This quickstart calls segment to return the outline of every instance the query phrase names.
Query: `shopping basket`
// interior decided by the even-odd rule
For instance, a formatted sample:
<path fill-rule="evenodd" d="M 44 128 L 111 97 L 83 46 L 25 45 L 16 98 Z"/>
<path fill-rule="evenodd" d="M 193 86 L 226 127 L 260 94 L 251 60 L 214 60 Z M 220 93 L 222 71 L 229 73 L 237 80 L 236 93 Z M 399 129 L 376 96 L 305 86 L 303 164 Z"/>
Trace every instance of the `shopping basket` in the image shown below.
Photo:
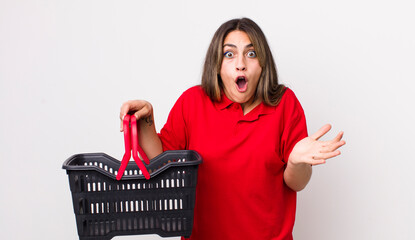
<path fill-rule="evenodd" d="M 68 174 L 78 232 L 80 240 L 107 240 L 119 235 L 157 234 L 163 237 L 180 236 L 190 237 L 193 224 L 193 212 L 195 200 L 195 191 L 197 179 L 197 169 L 202 160 L 198 153 L 190 150 L 172 151 L 166 151 L 150 161 L 145 155 L 138 143 L 138 130 L 135 117 L 127 115 L 123 120 L 125 147 L 126 152 L 121 162 L 104 153 L 96 153 L 78 154 L 71 157 L 64 162 L 63 167 Z M 135 162 L 129 162 L 132 151 Z M 137 152 L 142 156 L 146 165 L 139 159 Z"/>
<path fill-rule="evenodd" d="M 197 179 L 197 169 L 202 160 L 197 152 L 189 150 L 167 151 L 153 159 L 147 167 L 150 174 L 150 180 L 145 179 L 135 162 L 128 163 L 123 177 L 120 181 L 116 180 L 117 170 L 120 165 L 119 161 L 104 153 L 98 153 L 78 154 L 71 157 L 64 162 L 63 167 L 68 173 L 78 233 L 80 240 L 105 240 L 120 235 L 157 234 L 162 237 L 179 236 L 190 237 L 193 224 L 193 213 L 195 198 L 195 190 Z"/>

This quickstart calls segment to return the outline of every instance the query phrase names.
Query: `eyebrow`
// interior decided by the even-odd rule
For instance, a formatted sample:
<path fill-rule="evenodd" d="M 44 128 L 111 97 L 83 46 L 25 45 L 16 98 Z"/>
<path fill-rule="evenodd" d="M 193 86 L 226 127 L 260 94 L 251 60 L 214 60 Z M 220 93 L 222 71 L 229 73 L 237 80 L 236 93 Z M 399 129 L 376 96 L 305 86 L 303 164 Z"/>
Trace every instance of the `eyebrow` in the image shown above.
<path fill-rule="evenodd" d="M 225 47 L 227 46 L 233 48 L 237 48 L 237 46 L 233 44 L 232 44 L 227 43 L 222 46 Z M 252 43 L 247 45 L 246 44 L 245 48 L 253 47 L 253 44 Z"/>

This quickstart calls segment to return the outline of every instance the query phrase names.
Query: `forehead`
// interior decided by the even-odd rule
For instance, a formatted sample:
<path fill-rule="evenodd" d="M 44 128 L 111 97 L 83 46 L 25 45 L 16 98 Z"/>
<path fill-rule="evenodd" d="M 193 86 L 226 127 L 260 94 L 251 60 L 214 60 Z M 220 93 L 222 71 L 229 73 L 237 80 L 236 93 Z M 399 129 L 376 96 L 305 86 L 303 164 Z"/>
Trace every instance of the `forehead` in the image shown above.
<path fill-rule="evenodd" d="M 224 40 L 224 45 L 226 44 L 230 44 L 238 46 L 239 45 L 246 47 L 244 46 L 251 44 L 251 40 L 250 40 L 248 35 L 246 32 L 238 30 L 234 30 L 227 35 Z"/>

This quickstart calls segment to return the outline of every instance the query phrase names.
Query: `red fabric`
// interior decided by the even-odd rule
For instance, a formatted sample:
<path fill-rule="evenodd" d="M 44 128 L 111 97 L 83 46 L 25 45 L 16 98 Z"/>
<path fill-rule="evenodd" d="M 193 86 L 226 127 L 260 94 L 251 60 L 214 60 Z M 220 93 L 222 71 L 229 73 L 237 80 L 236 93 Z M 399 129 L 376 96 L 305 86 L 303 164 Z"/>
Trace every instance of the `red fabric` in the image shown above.
<path fill-rule="evenodd" d="M 237 240 L 248 239 L 275 240 L 292 239 L 292 231 L 295 219 L 296 201 L 296 192 L 287 187 L 283 180 L 283 174 L 287 160 L 292 149 L 297 142 L 307 136 L 306 122 L 303 109 L 292 91 L 287 88 L 279 105 L 272 107 L 261 104 L 244 116 L 240 104 L 232 103 L 224 94 L 221 102 L 217 103 L 212 102 L 199 85 L 189 89 L 179 98 L 170 113 L 167 122 L 159 134 L 162 141 L 164 150 L 171 150 L 188 149 L 197 151 L 203 157 L 203 162 L 199 167 L 193 232 L 190 239 L 195 240 L 233 239 Z"/>

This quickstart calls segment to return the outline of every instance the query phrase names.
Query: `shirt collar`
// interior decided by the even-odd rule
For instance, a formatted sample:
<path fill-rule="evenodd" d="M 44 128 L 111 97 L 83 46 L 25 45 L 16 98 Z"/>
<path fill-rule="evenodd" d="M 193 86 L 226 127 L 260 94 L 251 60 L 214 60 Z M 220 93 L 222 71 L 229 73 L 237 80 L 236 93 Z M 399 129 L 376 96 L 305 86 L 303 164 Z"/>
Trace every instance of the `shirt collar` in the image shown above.
<path fill-rule="evenodd" d="M 215 102 L 215 106 L 220 110 L 223 110 L 229 106 L 235 102 L 232 102 L 223 92 L 223 90 L 221 93 L 221 100 L 219 102 Z"/>
<path fill-rule="evenodd" d="M 256 120 L 260 117 L 258 116 L 269 114 L 275 112 L 275 106 L 269 106 L 262 102 L 257 106 L 250 112 L 242 117 L 240 120 L 245 121 L 252 121 Z M 215 102 L 215 105 L 217 109 L 222 110 L 226 109 L 233 104 L 239 104 L 232 101 L 222 92 L 221 97 L 221 101 L 217 102 Z"/>

